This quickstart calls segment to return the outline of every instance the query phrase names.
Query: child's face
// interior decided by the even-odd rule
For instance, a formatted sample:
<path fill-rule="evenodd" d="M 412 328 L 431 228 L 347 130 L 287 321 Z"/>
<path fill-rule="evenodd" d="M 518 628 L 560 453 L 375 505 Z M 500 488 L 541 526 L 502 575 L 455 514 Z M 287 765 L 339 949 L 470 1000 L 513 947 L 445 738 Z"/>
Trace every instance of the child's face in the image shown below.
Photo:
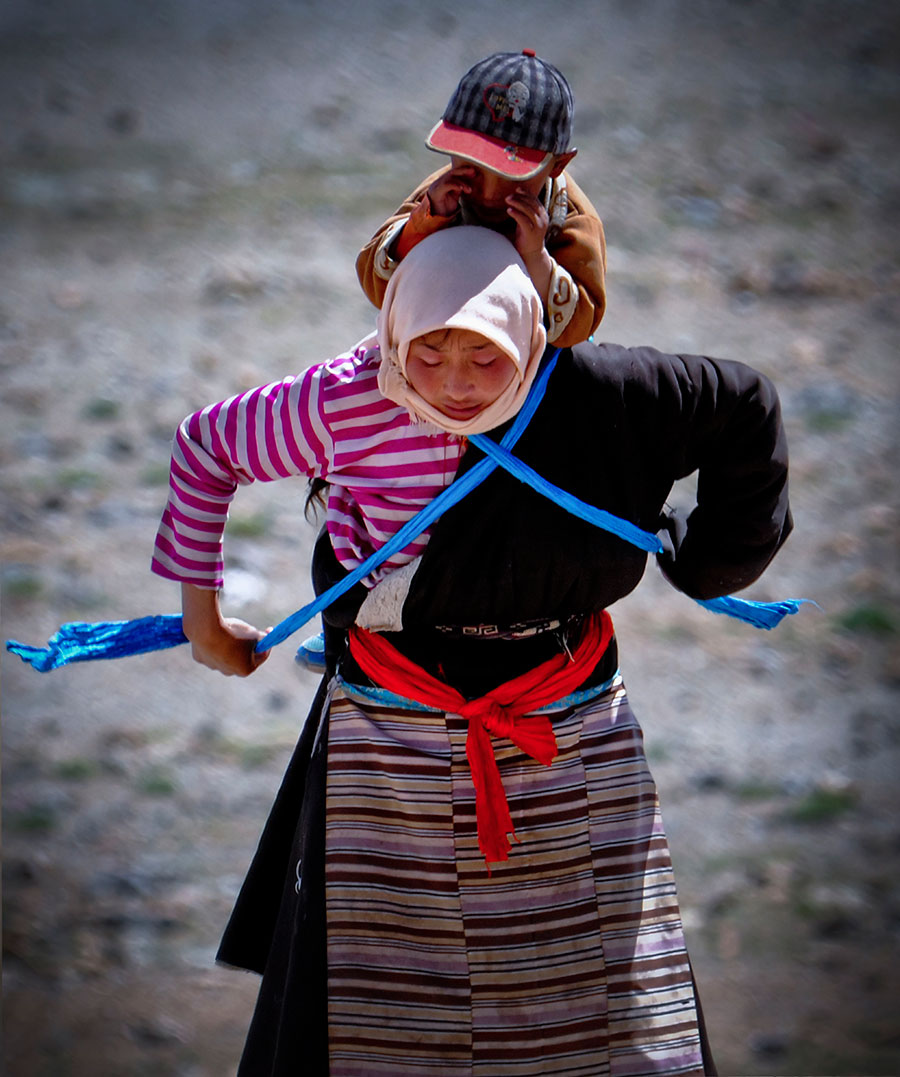
<path fill-rule="evenodd" d="M 460 420 L 472 419 L 496 400 L 516 376 L 516 367 L 511 358 L 487 338 L 473 331 L 453 328 L 434 332 L 414 339 L 409 345 L 406 364 L 406 377 L 413 389 L 426 401 L 449 418 Z"/>
<path fill-rule="evenodd" d="M 518 192 L 523 192 L 537 197 L 549 179 L 563 171 L 555 159 L 531 179 L 521 180 L 506 178 L 462 158 L 451 156 L 452 174 L 457 176 L 466 183 L 469 189 L 462 194 L 461 200 L 472 214 L 488 225 L 509 221 L 507 197 Z"/>

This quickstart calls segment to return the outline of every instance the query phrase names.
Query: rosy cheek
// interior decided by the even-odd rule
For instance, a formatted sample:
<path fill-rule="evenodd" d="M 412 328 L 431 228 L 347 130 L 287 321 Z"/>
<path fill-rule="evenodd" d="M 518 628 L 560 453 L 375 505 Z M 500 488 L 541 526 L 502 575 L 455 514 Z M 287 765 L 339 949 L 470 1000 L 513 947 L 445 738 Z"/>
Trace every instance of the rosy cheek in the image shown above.
<path fill-rule="evenodd" d="M 409 363 L 407 367 L 407 378 L 413 390 L 425 399 L 431 401 L 434 397 L 439 380 L 439 370 L 420 363 Z"/>

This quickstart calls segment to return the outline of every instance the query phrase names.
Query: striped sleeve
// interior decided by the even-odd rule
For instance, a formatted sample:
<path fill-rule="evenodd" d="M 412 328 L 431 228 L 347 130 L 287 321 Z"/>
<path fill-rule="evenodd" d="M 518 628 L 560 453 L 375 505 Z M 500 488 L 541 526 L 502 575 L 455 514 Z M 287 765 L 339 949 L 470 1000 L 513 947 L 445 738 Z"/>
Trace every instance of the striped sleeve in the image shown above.
<path fill-rule="evenodd" d="M 324 415 L 321 374 L 325 364 L 310 367 L 303 375 L 262 386 L 206 408 L 186 418 L 175 435 L 170 470 L 169 497 L 156 538 L 152 570 L 163 577 L 208 588 L 221 587 L 223 571 L 223 535 L 231 502 L 239 485 L 294 476 L 315 477 L 327 473 L 333 456 L 333 443 Z"/>

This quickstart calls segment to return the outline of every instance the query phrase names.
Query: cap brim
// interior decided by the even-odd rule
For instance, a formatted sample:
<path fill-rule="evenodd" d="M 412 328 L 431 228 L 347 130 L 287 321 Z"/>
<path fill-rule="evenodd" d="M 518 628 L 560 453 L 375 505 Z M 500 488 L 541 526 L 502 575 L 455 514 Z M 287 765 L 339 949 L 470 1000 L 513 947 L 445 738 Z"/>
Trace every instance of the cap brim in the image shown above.
<path fill-rule="evenodd" d="M 517 180 L 525 180 L 535 177 L 555 156 L 550 152 L 519 147 L 490 136 L 449 124 L 440 120 L 426 139 L 426 145 L 435 151 L 459 157 L 488 169 L 504 177 Z"/>

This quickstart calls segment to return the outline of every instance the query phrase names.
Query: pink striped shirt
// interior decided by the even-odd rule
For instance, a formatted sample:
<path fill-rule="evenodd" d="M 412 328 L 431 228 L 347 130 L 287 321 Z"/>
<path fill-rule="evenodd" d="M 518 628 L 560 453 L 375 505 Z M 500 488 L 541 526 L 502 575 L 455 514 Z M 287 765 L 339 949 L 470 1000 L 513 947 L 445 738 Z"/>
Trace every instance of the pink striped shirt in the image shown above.
<path fill-rule="evenodd" d="M 411 420 L 407 410 L 384 398 L 376 385 L 380 351 L 359 346 L 355 351 L 311 367 L 297 377 L 259 387 L 190 415 L 176 432 L 171 464 L 169 499 L 157 534 L 152 570 L 162 576 L 208 588 L 219 588 L 223 577 L 223 535 L 231 501 L 239 485 L 294 476 L 321 477 L 331 484 L 327 502 L 326 523 L 338 559 L 347 569 L 357 566 L 453 480 L 464 448 L 465 440 Z M 420 554 L 427 543 L 427 532 L 383 564 L 375 575 L 376 579 Z"/>

